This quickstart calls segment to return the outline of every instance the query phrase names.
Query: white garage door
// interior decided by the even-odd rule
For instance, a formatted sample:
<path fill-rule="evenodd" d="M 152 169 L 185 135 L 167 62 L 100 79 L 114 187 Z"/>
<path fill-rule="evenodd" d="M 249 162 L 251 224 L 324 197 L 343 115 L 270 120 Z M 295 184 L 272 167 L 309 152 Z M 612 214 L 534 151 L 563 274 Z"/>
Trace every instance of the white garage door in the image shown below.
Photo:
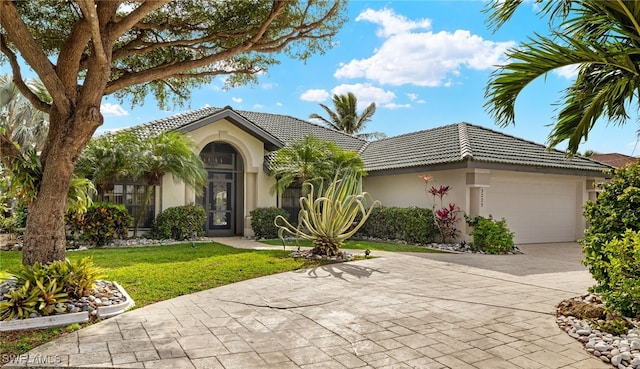
<path fill-rule="evenodd" d="M 515 233 L 515 243 L 524 243 L 565 242 L 575 241 L 577 215 L 576 200 L 576 185 L 572 182 L 565 182 L 521 181 L 514 179 L 506 179 L 492 178 L 488 194 L 487 206 L 490 214 L 496 219 L 506 218 L 508 227 Z"/>

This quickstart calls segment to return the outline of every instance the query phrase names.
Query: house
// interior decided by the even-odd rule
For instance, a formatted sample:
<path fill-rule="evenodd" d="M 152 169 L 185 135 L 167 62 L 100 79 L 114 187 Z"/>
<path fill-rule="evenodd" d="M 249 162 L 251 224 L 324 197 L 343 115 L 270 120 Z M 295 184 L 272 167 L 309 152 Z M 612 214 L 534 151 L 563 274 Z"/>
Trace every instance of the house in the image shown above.
<path fill-rule="evenodd" d="M 198 196 L 182 183 L 174 182 L 170 175 L 165 176 L 155 190 L 156 196 L 151 212 L 156 214 L 166 208 L 192 203 L 202 204 L 207 212 L 206 234 L 210 236 L 235 235 L 251 236 L 250 212 L 257 208 L 287 205 L 287 194 L 272 195 L 269 190 L 275 181 L 268 175 L 265 160 L 268 154 L 309 134 L 323 140 L 333 141 L 343 148 L 361 153 L 368 175 L 364 180 L 364 189 L 385 206 L 411 207 L 432 207 L 431 198 L 427 196 L 421 176 L 428 173 L 435 178 L 434 184 L 452 186 L 451 195 L 445 201 L 454 203 L 469 216 L 480 215 L 506 219 L 517 243 L 533 243 L 573 241 L 581 237 L 586 225 L 580 211 L 584 202 L 595 197 L 595 182 L 604 180 L 603 170 L 609 166 L 581 157 L 567 158 L 564 153 L 547 149 L 541 145 L 468 123 L 459 123 L 370 142 L 289 116 L 236 110 L 229 108 L 212 108 L 208 107 L 132 127 L 139 135 L 154 134 L 169 130 L 184 132 L 195 140 L 208 172 L 208 182 L 203 195 Z M 131 191 L 135 191 L 135 184 L 130 184 Z M 128 186 L 119 186 L 124 191 Z M 119 198 L 128 198 L 126 193 Z"/>
<path fill-rule="evenodd" d="M 618 153 L 609 153 L 605 154 L 594 154 L 588 157 L 590 159 L 601 163 L 615 168 L 619 168 L 638 161 L 639 158 Z"/>

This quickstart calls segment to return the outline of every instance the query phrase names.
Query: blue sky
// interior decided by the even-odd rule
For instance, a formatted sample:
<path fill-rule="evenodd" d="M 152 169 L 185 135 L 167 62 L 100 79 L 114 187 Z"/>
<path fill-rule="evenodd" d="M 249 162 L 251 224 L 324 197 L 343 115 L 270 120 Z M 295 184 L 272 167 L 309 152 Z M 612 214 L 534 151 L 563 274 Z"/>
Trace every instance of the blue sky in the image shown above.
<path fill-rule="evenodd" d="M 288 115 L 307 120 L 311 113 L 325 114 L 318 103 L 331 106 L 331 94 L 354 92 L 363 106 L 376 101 L 377 111 L 365 131 L 380 131 L 392 136 L 463 121 L 484 126 L 542 144 L 546 143 L 560 91 L 571 84 L 571 69 L 551 74 L 527 87 L 516 103 L 516 125 L 504 128 L 496 126 L 483 107 L 485 86 L 494 65 L 504 61 L 504 51 L 537 32 L 545 34 L 548 30 L 547 21 L 538 19 L 534 2 L 524 4 L 511 22 L 494 32 L 486 27 L 485 1 L 382 1 L 356 0 L 349 3 L 349 21 L 339 32 L 337 45 L 323 55 L 314 55 L 306 64 L 283 56 L 279 65 L 260 77 L 258 84 L 223 91 L 223 80 L 219 79 L 193 92 L 191 101 L 185 106 L 161 112 L 153 99 L 146 99 L 144 106 L 136 106 L 107 97 L 103 100 L 104 125 L 99 132 L 127 127 L 204 106 L 223 107 Z M 634 119 L 622 127 L 600 123 L 592 132 L 587 143 L 582 145 L 580 151 L 591 149 L 600 152 L 618 152 L 638 156 L 640 147 L 634 150 L 639 123 Z"/>

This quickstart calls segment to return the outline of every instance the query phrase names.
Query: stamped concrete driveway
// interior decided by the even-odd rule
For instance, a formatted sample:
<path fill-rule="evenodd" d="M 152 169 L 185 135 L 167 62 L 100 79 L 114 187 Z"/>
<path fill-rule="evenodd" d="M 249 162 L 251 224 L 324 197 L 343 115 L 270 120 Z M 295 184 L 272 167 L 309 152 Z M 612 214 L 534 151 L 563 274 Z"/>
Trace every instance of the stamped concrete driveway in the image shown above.
<path fill-rule="evenodd" d="M 584 292 L 592 282 L 589 275 L 579 263 L 579 248 L 576 244 L 524 245 L 525 255 L 510 256 L 380 253 L 377 258 L 350 263 L 332 265 L 260 278 L 176 298 L 132 311 L 81 330 L 29 352 L 28 358 L 56 357 L 61 366 L 135 368 L 306 368 L 421 368 L 425 369 L 510 368 L 610 368 L 606 364 L 588 355 L 580 345 L 557 327 L 553 317 L 554 306 L 561 300 Z M 256 243 L 235 239 L 228 239 L 223 242 L 240 247 L 258 247 Z"/>

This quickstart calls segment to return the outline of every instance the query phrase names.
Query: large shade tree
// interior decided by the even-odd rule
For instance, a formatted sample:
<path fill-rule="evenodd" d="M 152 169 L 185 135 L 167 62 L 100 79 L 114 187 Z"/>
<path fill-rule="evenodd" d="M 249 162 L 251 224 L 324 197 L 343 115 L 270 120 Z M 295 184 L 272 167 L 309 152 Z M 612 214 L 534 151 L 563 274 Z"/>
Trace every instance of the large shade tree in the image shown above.
<path fill-rule="evenodd" d="M 104 122 L 99 105 L 106 94 L 141 104 L 147 95 L 154 95 L 162 108 L 168 103 L 182 101 L 189 97 L 189 89 L 211 81 L 215 76 L 226 75 L 228 87 L 254 81 L 257 75 L 278 62 L 277 57 L 281 54 L 304 60 L 331 47 L 334 35 L 344 22 L 345 0 L 318 0 L 296 1 L 261 0 L 247 1 L 170 0 L 144 1 L 47 0 L 19 1 L 0 1 L 0 50 L 11 68 L 14 83 L 36 108 L 49 114 L 49 131 L 41 154 L 42 176 L 37 197 L 30 208 L 24 239 L 23 263 L 48 262 L 65 258 L 64 211 L 67 192 L 77 158 L 95 131 Z M 41 99 L 27 87 L 22 69 L 26 63 L 43 83 L 52 99 L 50 103 Z"/>
<path fill-rule="evenodd" d="M 325 104 L 319 104 L 325 111 L 328 117 L 324 117 L 316 113 L 311 114 L 309 118 L 319 120 L 327 126 L 334 129 L 356 137 L 368 140 L 386 138 L 385 134 L 380 132 L 360 133 L 371 120 L 376 111 L 376 104 L 372 103 L 365 107 L 360 114 L 357 110 L 357 98 L 354 93 L 350 92 L 343 95 L 334 94 L 332 99 L 335 111 Z"/>
<path fill-rule="evenodd" d="M 549 36 L 536 35 L 507 53 L 508 63 L 498 68 L 491 76 L 486 88 L 486 108 L 499 125 L 505 126 L 515 122 L 515 104 L 517 98 L 530 83 L 554 70 L 572 66 L 577 68 L 577 77 L 560 98 L 557 118 L 547 141 L 551 147 L 566 141 L 569 153 L 576 153 L 581 142 L 587 140 L 590 131 L 600 118 L 615 124 L 625 124 L 633 113 L 637 115 L 640 84 L 640 1 L 566 0 L 540 2 L 540 14 L 548 19 L 552 28 Z M 491 25 L 498 28 L 511 19 L 516 10 L 525 2 L 518 0 L 494 0 L 487 7 Z"/>

